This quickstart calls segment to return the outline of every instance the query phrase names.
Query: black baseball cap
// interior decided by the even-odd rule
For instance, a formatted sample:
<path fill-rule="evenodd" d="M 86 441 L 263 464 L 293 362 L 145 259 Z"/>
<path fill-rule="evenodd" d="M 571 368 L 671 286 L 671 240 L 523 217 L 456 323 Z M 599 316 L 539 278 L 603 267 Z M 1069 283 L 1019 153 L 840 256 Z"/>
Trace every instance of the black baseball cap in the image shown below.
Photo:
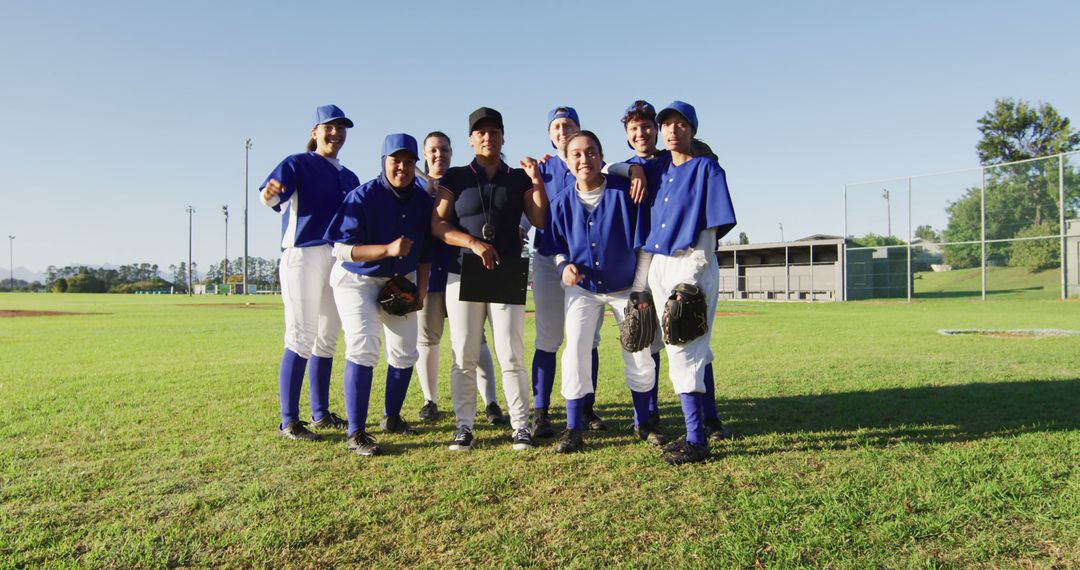
<path fill-rule="evenodd" d="M 500 130 L 504 130 L 503 119 L 501 113 L 493 109 L 486 107 L 481 107 L 472 112 L 469 117 L 469 131 L 471 134 L 479 122 L 486 119 L 495 122 Z"/>

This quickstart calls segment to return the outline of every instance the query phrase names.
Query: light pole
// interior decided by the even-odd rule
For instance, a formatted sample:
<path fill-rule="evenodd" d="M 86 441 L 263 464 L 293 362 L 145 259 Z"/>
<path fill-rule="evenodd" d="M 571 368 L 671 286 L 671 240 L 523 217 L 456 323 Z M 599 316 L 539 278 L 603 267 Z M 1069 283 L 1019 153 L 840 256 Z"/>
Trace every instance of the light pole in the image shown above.
<path fill-rule="evenodd" d="M 781 242 L 785 242 L 784 235 L 784 230 L 782 222 L 778 224 L 779 230 L 781 234 Z"/>
<path fill-rule="evenodd" d="M 188 254 L 187 277 L 187 289 L 189 297 L 193 294 L 192 289 L 192 215 L 195 210 L 189 205 L 186 209 L 189 219 L 189 249 Z"/>
<path fill-rule="evenodd" d="M 890 193 L 888 189 L 883 189 L 883 194 L 882 195 L 885 200 L 887 204 L 887 236 L 892 236 L 891 227 L 891 204 Z"/>
<path fill-rule="evenodd" d="M 13 242 L 16 236 L 12 235 L 9 235 L 9 270 L 10 274 L 9 287 L 9 291 L 14 292 L 14 284 L 13 269 L 14 265 L 13 260 Z"/>
<path fill-rule="evenodd" d="M 244 145 L 245 152 L 244 179 L 244 197 L 243 208 L 244 240 L 243 269 L 243 277 L 242 282 L 243 292 L 242 294 L 246 295 L 248 291 L 248 286 L 247 282 L 248 274 L 248 179 L 249 152 L 252 147 L 250 138 L 246 138 Z"/>
<path fill-rule="evenodd" d="M 225 256 L 223 262 L 223 283 L 226 287 L 226 295 L 228 295 L 230 287 L 228 280 L 229 275 L 228 270 L 228 220 L 229 214 L 227 205 L 222 205 L 222 212 L 224 217 L 225 227 Z"/>

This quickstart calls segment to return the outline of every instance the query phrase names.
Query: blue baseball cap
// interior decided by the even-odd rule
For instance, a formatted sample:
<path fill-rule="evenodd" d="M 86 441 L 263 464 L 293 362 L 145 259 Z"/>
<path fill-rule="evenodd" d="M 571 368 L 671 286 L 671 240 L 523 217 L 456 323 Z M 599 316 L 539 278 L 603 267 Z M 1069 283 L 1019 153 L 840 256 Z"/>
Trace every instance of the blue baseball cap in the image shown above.
<path fill-rule="evenodd" d="M 547 125 L 550 126 L 553 121 L 560 118 L 566 118 L 572 120 L 580 129 L 580 123 L 578 115 L 574 108 L 567 106 L 560 106 L 549 111 Z"/>
<path fill-rule="evenodd" d="M 384 139 L 382 150 L 383 157 L 392 155 L 397 152 L 404 150 L 410 152 L 414 158 L 419 159 L 417 139 L 407 134 L 403 133 L 388 134 Z"/>
<path fill-rule="evenodd" d="M 672 113 L 678 113 L 687 119 L 696 134 L 698 127 L 698 121 L 695 108 L 691 104 L 676 100 L 671 103 L 658 113 L 656 119 L 658 124 L 662 124 L 665 117 Z"/>
<path fill-rule="evenodd" d="M 314 125 L 329 123 L 335 121 L 341 121 L 346 127 L 351 128 L 354 126 L 353 122 L 345 116 L 344 112 L 336 105 L 330 104 L 317 107 L 314 117 Z"/>

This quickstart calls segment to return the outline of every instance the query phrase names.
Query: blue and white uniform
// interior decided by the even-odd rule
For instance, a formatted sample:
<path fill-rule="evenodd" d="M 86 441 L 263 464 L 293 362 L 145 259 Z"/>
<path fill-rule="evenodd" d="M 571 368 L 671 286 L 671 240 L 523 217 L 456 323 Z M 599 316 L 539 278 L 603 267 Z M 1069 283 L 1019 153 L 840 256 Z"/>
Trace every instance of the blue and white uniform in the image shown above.
<path fill-rule="evenodd" d="M 418 312 L 419 331 L 418 340 L 419 364 L 416 372 L 426 401 L 438 402 L 439 348 L 443 334 L 446 317 L 445 291 L 451 255 L 457 254 L 457 248 L 453 248 L 438 240 L 433 240 L 428 292 L 423 308 Z M 478 386 L 482 386 L 480 394 L 485 406 L 497 401 L 497 388 L 492 357 L 486 339 L 482 339 L 479 366 L 476 371 Z M 418 176 L 418 180 L 433 199 L 435 195 L 429 179 Z"/>
<path fill-rule="evenodd" d="M 592 338 L 606 306 L 610 306 L 618 323 L 622 323 L 631 291 L 646 289 L 645 272 L 641 272 L 636 283 L 638 249 L 645 227 L 641 226 L 640 208 L 629 195 L 629 180 L 611 175 L 597 190 L 585 191 L 573 186 L 552 201 L 549 242 L 554 253 L 559 275 L 568 264 L 574 264 L 583 278 L 580 283 L 566 289 L 565 320 L 567 347 L 563 353 L 562 376 L 562 394 L 567 400 L 568 429 L 577 430 L 581 415 L 576 408 L 584 405 L 583 399 L 594 391 L 591 361 Z M 651 353 L 647 349 L 634 353 L 621 350 L 625 367 L 626 384 L 633 392 L 645 395 L 656 385 Z M 644 417 L 635 417 L 635 424 L 648 421 L 648 408 L 643 408 Z"/>
<path fill-rule="evenodd" d="M 288 156 L 273 170 L 260 187 L 260 192 L 272 180 L 278 181 L 285 191 L 262 202 L 282 214 L 281 258 L 279 268 L 285 319 L 284 350 L 279 373 L 279 393 L 282 428 L 299 420 L 299 398 L 306 366 L 309 376 L 312 419 L 318 422 L 328 415 L 329 388 L 333 358 L 341 326 L 328 280 L 333 261 L 330 244 L 323 238 L 328 225 L 347 192 L 359 184 L 357 176 L 338 161 L 313 152 Z M 316 119 L 343 119 L 344 115 L 335 106 L 319 108 Z M 332 107 L 338 116 L 319 116 L 320 112 Z"/>
<path fill-rule="evenodd" d="M 417 357 L 417 316 L 413 312 L 403 316 L 391 315 L 381 310 L 377 299 L 382 288 L 392 277 L 406 276 L 415 282 L 418 267 L 430 264 L 431 244 L 430 223 L 433 206 L 433 199 L 416 180 L 407 188 L 395 190 L 384 174 L 350 191 L 326 231 L 325 238 L 334 244 L 338 259 L 329 278 L 345 334 L 346 353 L 345 396 L 350 435 L 365 429 L 373 370 L 379 359 L 380 333 L 385 336 L 387 365 L 385 416 L 399 416 Z M 408 255 L 363 262 L 350 261 L 352 246 L 389 244 L 403 236 L 413 241 Z"/>

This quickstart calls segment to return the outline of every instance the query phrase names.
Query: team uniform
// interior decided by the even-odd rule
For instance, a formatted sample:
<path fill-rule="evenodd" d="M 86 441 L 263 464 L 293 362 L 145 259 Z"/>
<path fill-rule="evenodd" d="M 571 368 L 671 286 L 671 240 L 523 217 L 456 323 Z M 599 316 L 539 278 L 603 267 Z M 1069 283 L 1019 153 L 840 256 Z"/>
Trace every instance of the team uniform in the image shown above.
<path fill-rule="evenodd" d="M 418 313 L 418 342 L 419 362 L 417 374 L 426 403 L 438 401 L 439 346 L 443 335 L 446 316 L 445 291 L 451 255 L 456 253 L 456 248 L 452 248 L 438 240 L 432 243 L 431 266 L 428 284 L 428 289 L 423 308 Z M 482 385 L 481 397 L 491 417 L 501 417 L 501 412 L 494 414 L 498 410 L 496 384 L 493 361 L 486 339 L 482 338 L 479 366 L 476 372 L 478 385 Z M 435 190 L 428 179 L 417 179 L 434 199 Z"/>
<path fill-rule="evenodd" d="M 476 413 L 476 372 L 479 361 L 482 334 L 485 321 L 490 320 L 496 354 L 500 365 L 504 392 L 511 425 L 514 430 L 515 448 L 526 448 L 532 445 L 528 424 L 530 386 L 524 358 L 524 333 L 525 309 L 523 305 L 461 301 L 461 255 L 472 255 L 467 248 L 459 248 L 451 257 L 445 294 L 455 365 L 451 372 L 452 399 L 456 417 L 457 431 L 451 449 L 464 450 L 472 447 L 472 430 Z M 522 248 L 518 224 L 524 210 L 525 194 L 533 188 L 533 183 L 523 169 L 512 169 L 504 163 L 500 163 L 494 177 L 489 180 L 483 167 L 475 159 L 467 166 L 450 168 L 440 183 L 455 196 L 450 223 L 456 228 L 478 238 L 484 235 L 484 225 L 493 224 L 493 237 L 485 240 L 495 248 L 501 258 L 520 257 Z"/>
<path fill-rule="evenodd" d="M 718 264 L 715 251 L 717 241 L 733 228 L 736 222 L 723 168 L 711 157 L 696 157 L 680 165 L 675 165 L 670 154 L 666 153 L 645 165 L 650 174 L 659 183 L 653 194 L 648 233 L 643 242 L 643 250 L 652 254 L 648 275 L 649 290 L 657 303 L 662 303 L 679 283 L 693 283 L 703 290 L 707 304 L 707 333 L 681 345 L 665 344 L 669 365 L 669 376 L 682 405 L 687 430 L 686 443 L 707 449 L 705 418 L 706 369 L 712 360 L 710 341 L 717 300 L 719 280 Z M 693 112 L 693 108 L 681 103 L 684 107 L 673 107 L 676 112 Z"/>
<path fill-rule="evenodd" d="M 618 323 L 622 323 L 631 291 L 646 289 L 645 272 L 637 272 L 637 250 L 647 227 L 642 225 L 648 220 L 639 214 L 641 208 L 629 197 L 629 179 L 612 176 L 597 190 L 584 191 L 572 186 L 551 202 L 551 220 L 548 232 L 550 245 L 554 253 L 559 275 L 568 264 L 575 265 L 583 278 L 578 284 L 566 289 L 565 316 L 566 349 L 563 354 L 561 391 L 567 402 L 568 431 L 582 431 L 585 400 L 594 390 L 590 351 L 595 330 L 606 306 L 610 306 Z M 633 353 L 621 350 L 624 362 L 626 383 L 632 392 L 636 426 L 649 422 L 648 396 L 656 382 L 651 354 L 648 349 Z"/>
<path fill-rule="evenodd" d="M 407 189 L 394 189 L 384 174 L 350 191 L 330 224 L 325 237 L 334 244 L 338 258 L 329 277 L 345 334 L 346 360 L 344 387 L 350 447 L 357 435 L 364 436 L 374 366 L 379 360 L 380 332 L 385 338 L 385 350 L 388 365 L 384 409 L 384 430 L 390 418 L 399 418 L 417 356 L 417 316 L 413 312 L 397 317 L 379 309 L 378 294 L 392 277 L 405 276 L 416 282 L 416 270 L 426 271 L 430 255 L 430 221 L 434 201 L 416 180 Z M 390 244 L 402 235 L 414 242 L 407 255 L 362 262 L 350 262 L 352 245 Z M 406 424 L 400 433 L 411 433 Z"/>
<path fill-rule="evenodd" d="M 260 192 L 272 180 L 280 181 L 285 191 L 262 202 L 282 214 L 281 258 L 279 269 L 285 320 L 284 350 L 279 373 L 279 389 L 281 429 L 304 424 L 299 419 L 299 399 L 306 367 L 308 372 L 311 414 L 316 427 L 336 427 L 341 420 L 329 411 L 329 389 L 333 358 L 341 325 L 328 281 L 333 262 L 331 247 L 323 235 L 347 192 L 359 184 L 357 176 L 338 161 L 312 152 L 288 156 L 273 170 L 260 187 Z"/>

